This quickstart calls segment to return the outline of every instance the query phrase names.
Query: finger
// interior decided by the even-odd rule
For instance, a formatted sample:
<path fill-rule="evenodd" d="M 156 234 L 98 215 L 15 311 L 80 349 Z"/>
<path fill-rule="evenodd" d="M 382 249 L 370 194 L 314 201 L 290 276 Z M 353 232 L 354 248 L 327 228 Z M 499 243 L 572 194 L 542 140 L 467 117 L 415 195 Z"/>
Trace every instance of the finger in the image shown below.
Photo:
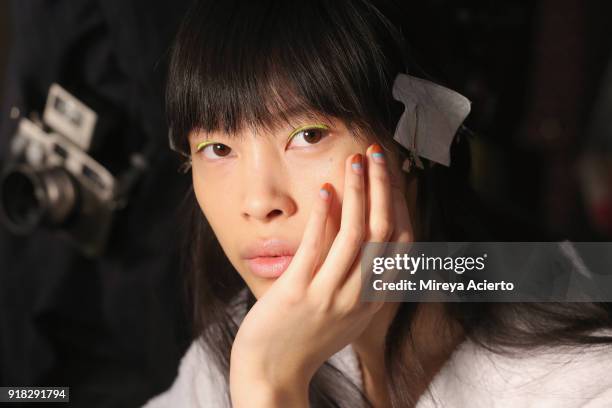
<path fill-rule="evenodd" d="M 390 239 L 383 256 L 394 258 L 398 253 L 401 256 L 406 253 L 410 253 L 414 240 L 414 236 L 409 208 L 407 204 L 406 197 L 400 188 L 394 188 L 392 191 L 392 197 L 395 224 L 394 231 Z M 384 285 L 386 283 L 398 282 L 405 277 L 409 278 L 413 275 L 406 276 L 407 271 L 401 271 L 397 269 L 385 270 L 379 277 Z M 377 298 L 393 299 L 397 299 L 397 294 L 391 291 L 388 291 L 377 294 Z M 407 189 L 405 194 L 412 194 L 411 189 Z"/>
<path fill-rule="evenodd" d="M 409 253 L 411 244 L 410 241 L 401 242 L 397 241 L 388 241 L 390 242 L 369 243 L 362 252 L 359 259 L 353 267 L 353 271 L 348 276 L 345 283 L 338 292 L 339 301 L 344 304 L 351 304 L 355 305 L 360 302 L 371 303 L 372 307 L 377 308 L 376 303 L 387 301 L 397 294 L 389 291 L 375 291 L 375 281 L 379 281 L 376 287 L 381 287 L 386 283 L 399 282 L 406 272 L 395 268 L 389 269 L 385 269 L 380 273 L 374 273 L 374 262 L 375 258 L 385 259 L 388 258 L 394 259 L 399 254 Z M 378 302 L 365 302 L 365 299 L 374 299 Z"/>
<path fill-rule="evenodd" d="M 384 151 L 377 142 L 369 147 L 366 152 L 368 173 L 368 179 L 367 197 L 369 204 L 369 215 L 366 217 L 368 226 L 367 231 L 366 241 L 371 242 L 385 242 L 390 238 L 393 232 L 394 216 L 394 211 L 392 199 L 392 191 L 389 174 L 385 160 Z"/>
<path fill-rule="evenodd" d="M 360 302 L 362 298 L 362 291 L 366 289 L 366 285 L 371 288 L 374 281 L 377 280 L 387 281 L 389 278 L 393 279 L 396 275 L 388 276 L 394 272 L 385 271 L 381 274 L 375 274 L 373 270 L 375 258 L 388 256 L 389 246 L 394 246 L 387 242 L 381 242 L 377 243 L 370 243 L 361 251 L 360 255 L 353 264 L 350 272 L 338 292 L 338 298 L 344 298 L 343 303 L 356 304 Z"/>
<path fill-rule="evenodd" d="M 382 242 L 378 243 L 369 243 L 362 251 L 359 258 L 354 264 L 350 273 L 338 293 L 342 303 L 355 305 L 364 301 L 365 297 L 364 291 L 368 294 L 367 298 L 371 300 L 374 295 L 376 300 L 381 300 L 385 299 L 385 293 L 377 293 L 372 290 L 375 281 L 388 282 L 393 282 L 398 276 L 398 270 L 385 270 L 380 274 L 374 273 L 374 262 L 375 258 L 394 258 L 398 243 L 394 242 Z"/>
<path fill-rule="evenodd" d="M 368 266 L 372 265 L 373 257 L 383 256 L 386 248 L 386 242 L 390 239 L 393 232 L 394 214 L 394 208 L 392 200 L 392 188 L 383 150 L 379 144 L 375 143 L 366 150 L 367 164 L 367 189 L 366 200 L 369 201 L 366 232 L 366 242 L 375 244 L 367 244 L 368 251 L 361 253 L 363 268 L 359 265 L 349 274 L 343 286 L 341 296 L 352 297 L 356 298 L 360 297 L 363 284 L 368 284 L 374 277 Z"/>
<path fill-rule="evenodd" d="M 361 154 L 356 154 L 348 157 L 345 163 L 345 178 L 340 229 L 321 268 L 314 278 L 312 283 L 320 293 L 331 293 L 335 291 L 339 283 L 346 275 L 361 249 L 365 234 L 365 222 L 364 171 L 363 158 Z"/>
<path fill-rule="evenodd" d="M 392 282 L 397 280 L 400 271 L 394 270 L 386 271 L 379 275 L 375 275 L 372 271 L 373 261 L 375 257 L 393 257 L 406 246 L 405 244 L 413 241 L 413 233 L 409 210 L 405 197 L 399 185 L 392 183 L 391 176 L 385 158 L 384 152 L 379 144 L 374 144 L 367 150 L 368 164 L 368 198 L 370 202 L 369 225 L 370 238 L 368 242 L 377 244 L 369 244 L 366 251 L 362 252 L 362 267 L 349 276 L 342 291 L 346 292 L 346 296 L 361 296 L 366 284 L 371 286 L 375 279 L 385 282 Z"/>
<path fill-rule="evenodd" d="M 310 216 L 304 231 L 301 242 L 289 266 L 281 278 L 287 277 L 284 279 L 293 280 L 293 284 L 305 286 L 310 283 L 314 271 L 318 265 L 321 253 L 326 224 L 329 213 L 330 204 L 333 198 L 333 188 L 330 183 L 325 183 L 320 189 L 315 200 Z"/>

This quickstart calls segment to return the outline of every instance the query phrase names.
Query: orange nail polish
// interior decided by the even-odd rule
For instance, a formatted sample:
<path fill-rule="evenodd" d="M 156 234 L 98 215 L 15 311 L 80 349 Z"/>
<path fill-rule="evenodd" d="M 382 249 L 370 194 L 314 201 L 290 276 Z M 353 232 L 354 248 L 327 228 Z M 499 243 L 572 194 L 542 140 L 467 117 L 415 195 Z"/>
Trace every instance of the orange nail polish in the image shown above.
<path fill-rule="evenodd" d="M 355 155 L 354 155 L 351 161 L 351 166 L 354 172 L 358 174 L 361 174 L 363 170 L 362 160 L 362 156 L 361 154 L 357 154 Z"/>
<path fill-rule="evenodd" d="M 372 145 L 371 152 L 371 156 L 374 162 L 379 163 L 384 163 L 384 152 L 380 145 L 376 143 Z"/>
<path fill-rule="evenodd" d="M 320 196 L 325 200 L 326 200 L 330 197 L 331 193 L 331 184 L 326 182 L 321 188 L 319 192 Z"/>

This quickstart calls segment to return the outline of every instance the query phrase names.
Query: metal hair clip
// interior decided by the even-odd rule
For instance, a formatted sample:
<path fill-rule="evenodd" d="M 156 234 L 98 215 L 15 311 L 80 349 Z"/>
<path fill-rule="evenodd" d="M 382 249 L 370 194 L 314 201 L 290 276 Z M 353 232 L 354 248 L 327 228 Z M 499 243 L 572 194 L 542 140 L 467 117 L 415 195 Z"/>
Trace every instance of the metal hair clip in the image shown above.
<path fill-rule="evenodd" d="M 423 169 L 423 163 L 419 157 L 450 167 L 450 146 L 459 128 L 471 110 L 471 102 L 464 96 L 445 87 L 423 79 L 400 73 L 395 78 L 392 92 L 394 99 L 400 101 L 405 105 L 405 109 L 398 122 L 394 135 L 394 139 L 411 152 L 411 157 L 405 160 L 402 167 L 404 171 L 409 172 L 413 166 Z"/>

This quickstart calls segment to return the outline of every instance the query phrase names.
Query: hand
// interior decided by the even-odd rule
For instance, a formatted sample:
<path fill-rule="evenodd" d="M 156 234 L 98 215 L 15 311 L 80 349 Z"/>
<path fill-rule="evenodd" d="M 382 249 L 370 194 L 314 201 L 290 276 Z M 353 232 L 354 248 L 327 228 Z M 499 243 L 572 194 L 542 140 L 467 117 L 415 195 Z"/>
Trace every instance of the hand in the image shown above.
<path fill-rule="evenodd" d="M 232 347 L 230 374 L 230 389 L 233 407 L 255 406 L 259 403 L 266 406 L 308 406 L 308 385 L 315 372 L 328 358 L 354 340 L 362 333 L 384 302 L 361 302 L 361 245 L 365 242 L 411 242 L 413 235 L 408 210 L 403 195 L 390 176 L 386 164 L 374 162 L 371 145 L 366 153 L 367 161 L 360 172 L 352 168 L 352 159 L 361 159 L 361 155 L 350 155 L 345 162 L 345 182 L 340 229 L 330 247 L 326 248 L 321 245 L 333 195 L 328 182 L 329 198 L 317 197 L 300 245 L 289 267 L 254 305 L 243 320 Z"/>

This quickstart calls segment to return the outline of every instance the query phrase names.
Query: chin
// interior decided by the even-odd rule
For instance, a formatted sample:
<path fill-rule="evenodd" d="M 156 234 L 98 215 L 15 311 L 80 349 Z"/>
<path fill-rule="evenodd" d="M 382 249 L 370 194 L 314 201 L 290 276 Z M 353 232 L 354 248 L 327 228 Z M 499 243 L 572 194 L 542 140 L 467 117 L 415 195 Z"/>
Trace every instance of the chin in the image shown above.
<path fill-rule="evenodd" d="M 278 278 L 269 278 L 265 279 L 259 277 L 251 276 L 247 283 L 248 288 L 252 292 L 256 299 L 258 299 L 266 293 L 267 291 L 276 280 Z"/>

